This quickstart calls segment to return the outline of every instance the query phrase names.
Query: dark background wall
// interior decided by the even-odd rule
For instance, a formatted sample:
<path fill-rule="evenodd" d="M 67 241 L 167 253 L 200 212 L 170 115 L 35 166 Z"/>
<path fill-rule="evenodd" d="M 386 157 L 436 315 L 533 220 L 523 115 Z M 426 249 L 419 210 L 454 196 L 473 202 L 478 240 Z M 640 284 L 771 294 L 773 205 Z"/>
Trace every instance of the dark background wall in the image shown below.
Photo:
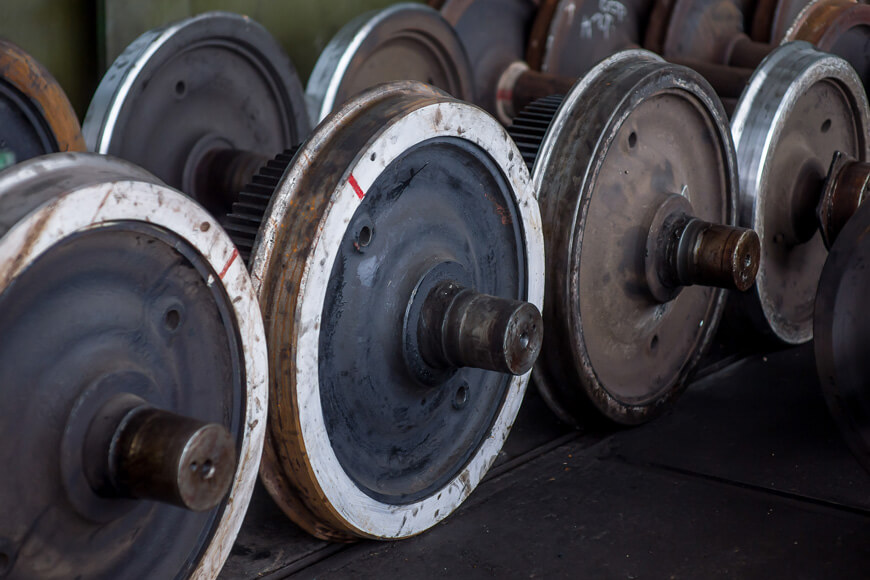
<path fill-rule="evenodd" d="M 80 116 L 84 115 L 91 97 L 106 67 L 137 36 L 148 29 L 210 10 L 225 10 L 245 14 L 265 25 L 282 44 L 296 66 L 302 79 L 306 80 L 320 52 L 342 25 L 363 12 L 393 4 L 396 0 L 0 0 L 0 36 L 19 44 L 47 67 L 64 88 Z"/>

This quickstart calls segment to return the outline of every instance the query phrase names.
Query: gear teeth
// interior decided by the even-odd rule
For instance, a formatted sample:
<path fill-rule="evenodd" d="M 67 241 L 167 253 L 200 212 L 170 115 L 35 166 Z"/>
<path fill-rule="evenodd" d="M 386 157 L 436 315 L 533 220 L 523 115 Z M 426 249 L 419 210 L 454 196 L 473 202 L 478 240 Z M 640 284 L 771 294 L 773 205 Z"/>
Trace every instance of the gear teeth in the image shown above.
<path fill-rule="evenodd" d="M 554 95 L 539 99 L 526 106 L 515 118 L 512 125 L 508 128 L 508 132 L 515 142 L 529 170 L 532 170 L 544 138 L 551 122 L 555 116 L 564 98 L 562 95 Z"/>
<path fill-rule="evenodd" d="M 237 201 L 233 204 L 231 212 L 225 216 L 224 228 L 237 248 L 246 265 L 250 268 L 250 258 L 256 238 L 272 197 L 284 174 L 299 147 L 298 145 L 280 153 L 266 163 L 253 177 L 250 183 L 241 190 Z"/>

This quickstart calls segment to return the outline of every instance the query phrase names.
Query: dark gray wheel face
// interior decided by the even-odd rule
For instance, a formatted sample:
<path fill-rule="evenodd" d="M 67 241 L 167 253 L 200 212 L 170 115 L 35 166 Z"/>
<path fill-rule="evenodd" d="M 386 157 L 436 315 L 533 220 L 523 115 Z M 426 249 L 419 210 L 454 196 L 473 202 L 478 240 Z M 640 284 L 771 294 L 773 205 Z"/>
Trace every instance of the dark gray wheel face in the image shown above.
<path fill-rule="evenodd" d="M 84 131 L 89 149 L 123 158 L 149 170 L 171 186 L 191 194 L 198 161 L 211 149 L 234 149 L 270 156 L 301 141 L 309 131 L 302 86 L 292 65 L 277 43 L 264 28 L 240 16 L 212 12 L 162 30 L 148 32 L 135 42 L 117 59 L 101 82 L 85 120 Z M 216 215 L 224 215 L 229 208 L 207 198 L 196 199 Z"/>
<path fill-rule="evenodd" d="M 581 77 L 600 61 L 621 50 L 639 47 L 642 43 L 645 26 L 653 4 L 653 0 L 562 0 L 557 7 L 547 31 L 546 48 L 540 67 L 542 71 L 570 77 Z"/>
<path fill-rule="evenodd" d="M 492 113 L 496 113 L 496 90 L 500 76 L 512 62 L 524 60 L 526 46 L 536 6 L 531 0 L 453 0 L 445 3 L 441 10 L 442 15 L 452 24 L 463 44 L 472 67 L 477 103 Z"/>
<path fill-rule="evenodd" d="M 330 281 L 322 318 L 319 371 L 325 422 L 333 448 L 343 468 L 364 492 L 376 499 L 393 504 L 412 502 L 442 488 L 461 470 L 489 432 L 504 399 L 511 377 L 500 373 L 467 368 L 444 372 L 434 369 L 425 381 L 418 378 L 414 361 L 407 360 L 405 320 L 419 304 L 412 298 L 418 283 L 429 288 L 437 278 L 450 278 L 479 292 L 525 300 L 527 271 L 521 226 L 509 184 L 484 151 L 458 139 L 444 138 L 425 142 L 407 151 L 387 168 L 371 188 L 349 224 Z M 425 298 L 425 289 L 417 288 L 419 300 Z"/>
<path fill-rule="evenodd" d="M 870 372 L 870 359 L 867 355 L 867 346 L 870 342 L 870 310 L 866 307 L 870 281 L 870 237 L 866 234 L 870 228 L 870 205 L 864 204 L 850 220 L 833 246 L 823 269 L 815 303 L 814 326 L 814 347 L 819 378 L 827 403 L 845 438 L 864 467 L 870 471 Z"/>
<path fill-rule="evenodd" d="M 57 151 L 58 146 L 52 130 L 36 105 L 29 99 L 14 87 L 0 79 L 0 129 L 0 155 L 5 150 L 10 151 L 14 157 L 11 161 L 18 162 L 38 156 Z M 0 170 L 4 166 L 2 158 L 0 160 Z"/>
<path fill-rule="evenodd" d="M 153 502 L 101 497 L 92 492 L 83 472 L 82 443 L 94 412 L 117 393 L 134 393 L 160 408 L 225 425 L 237 440 L 241 440 L 246 381 L 237 331 L 232 322 L 232 307 L 220 284 L 212 284 L 216 274 L 182 238 L 141 222 L 122 222 L 70 236 L 47 250 L 0 295 L 0 329 L 9 339 L 0 344 L 0 423 L 13 427 L 0 451 L 8 475 L 0 488 L 0 549 L 14 578 L 44 577 L 47 557 L 59 577 L 186 577 L 197 563 L 227 503 L 200 514 Z"/>

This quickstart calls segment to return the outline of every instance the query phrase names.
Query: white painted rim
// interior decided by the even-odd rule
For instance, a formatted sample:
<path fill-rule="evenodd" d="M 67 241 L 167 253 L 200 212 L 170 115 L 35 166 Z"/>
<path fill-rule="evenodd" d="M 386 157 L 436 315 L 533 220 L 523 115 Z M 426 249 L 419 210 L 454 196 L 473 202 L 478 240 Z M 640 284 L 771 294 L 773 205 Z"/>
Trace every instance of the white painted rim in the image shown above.
<path fill-rule="evenodd" d="M 479 483 L 494 461 L 510 431 L 529 379 L 529 373 L 511 380 L 505 399 L 489 434 L 462 471 L 437 493 L 413 503 L 396 505 L 375 500 L 358 488 L 341 466 L 331 445 L 325 425 L 319 387 L 319 329 L 328 283 L 339 247 L 351 219 L 366 192 L 385 168 L 411 147 L 435 137 L 455 137 L 474 143 L 488 153 L 497 164 L 513 190 L 522 225 L 528 265 L 528 301 L 542 308 L 544 286 L 544 243 L 540 213 L 522 157 L 502 126 L 493 118 L 475 106 L 451 100 L 427 105 L 395 119 L 380 130 L 358 154 L 332 194 L 327 213 L 322 217 L 306 263 L 298 291 L 299 300 L 294 317 L 306 324 L 296 324 L 291 338 L 298 354 L 294 368 L 302 438 L 307 458 L 322 495 L 332 508 L 358 535 L 382 539 L 409 537 L 430 528 L 454 511 Z M 254 284 L 261 296 L 264 290 L 258 282 L 274 249 L 274 231 L 280 229 L 311 156 L 329 153 L 318 148 L 317 135 L 332 135 L 342 121 L 342 114 L 332 116 L 297 155 L 297 161 L 288 172 L 271 211 L 254 259 Z"/>
<path fill-rule="evenodd" d="M 138 221 L 162 227 L 181 237 L 199 253 L 222 278 L 213 282 L 224 285 L 238 326 L 244 361 L 247 384 L 239 463 L 230 492 L 230 498 L 209 544 L 192 574 L 193 578 L 215 578 L 229 554 L 244 517 L 255 484 L 264 439 L 268 404 L 268 364 L 263 323 L 253 288 L 243 262 L 228 237 L 213 218 L 190 199 L 164 186 L 137 181 L 115 181 L 80 187 L 40 205 L 17 223 L 0 239 L 0 294 L 32 263 L 56 243 L 77 232 L 96 229 L 111 222 Z M 37 236 L 34 241 L 27 238 L 32 233 Z"/>

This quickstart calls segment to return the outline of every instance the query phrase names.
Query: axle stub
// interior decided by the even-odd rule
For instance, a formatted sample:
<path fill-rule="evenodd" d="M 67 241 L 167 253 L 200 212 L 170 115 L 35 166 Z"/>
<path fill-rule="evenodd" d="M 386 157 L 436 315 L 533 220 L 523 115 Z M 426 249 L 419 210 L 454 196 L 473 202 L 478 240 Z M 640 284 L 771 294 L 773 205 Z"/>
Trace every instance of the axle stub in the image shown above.
<path fill-rule="evenodd" d="M 129 497 L 163 502 L 194 511 L 205 511 L 216 507 L 228 492 L 236 466 L 236 450 L 232 436 L 222 424 L 205 422 L 155 408 L 138 396 L 123 393 L 111 399 L 97 412 L 88 429 L 84 450 L 85 472 L 92 489 L 104 497 Z"/>
<path fill-rule="evenodd" d="M 425 297 L 417 333 L 422 357 L 432 367 L 471 367 L 521 376 L 531 370 L 540 350 L 543 327 L 540 313 L 536 307 L 528 302 L 506 299 L 475 292 L 452 281 L 444 280 Z"/>

